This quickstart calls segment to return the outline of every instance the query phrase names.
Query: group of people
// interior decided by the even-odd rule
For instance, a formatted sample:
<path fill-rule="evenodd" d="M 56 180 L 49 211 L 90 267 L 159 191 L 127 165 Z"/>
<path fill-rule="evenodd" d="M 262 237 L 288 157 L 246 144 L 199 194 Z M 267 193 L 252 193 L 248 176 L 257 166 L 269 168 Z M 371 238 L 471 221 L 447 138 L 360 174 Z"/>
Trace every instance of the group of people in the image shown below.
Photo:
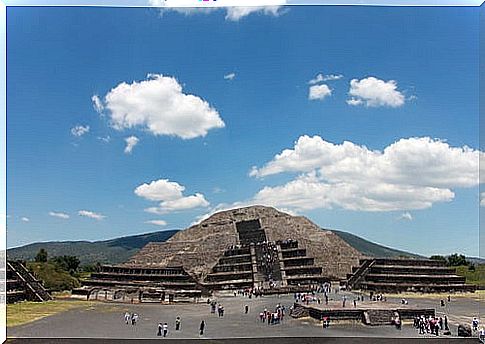
<path fill-rule="evenodd" d="M 276 307 L 274 312 L 269 311 L 265 308 L 262 313 L 261 311 L 259 314 L 260 321 L 263 323 L 267 323 L 267 325 L 271 325 L 278 324 L 282 322 L 285 314 L 285 307 L 280 304 L 279 303 Z"/>
<path fill-rule="evenodd" d="M 168 325 L 165 321 L 165 323 L 159 323 L 158 326 L 157 336 L 161 336 L 166 337 L 168 333 Z M 180 316 L 177 316 L 175 320 L 175 331 L 180 331 L 181 329 L 181 320 Z M 205 322 L 206 321 L 202 320 L 199 326 L 199 335 L 203 335 L 204 334 L 205 326 Z"/>
<path fill-rule="evenodd" d="M 377 301 L 386 302 L 387 300 L 386 296 L 380 293 L 381 294 L 374 294 L 374 293 L 372 290 L 369 295 L 369 300 L 373 301 Z"/>
<path fill-rule="evenodd" d="M 126 324 L 130 324 L 134 326 L 137 324 L 139 317 L 140 316 L 136 313 L 133 313 L 125 312 L 124 316 L 124 320 Z"/>
<path fill-rule="evenodd" d="M 223 305 L 213 300 L 212 301 L 208 300 L 210 304 L 211 314 L 215 314 L 217 311 L 217 313 L 219 317 L 223 317 L 224 315 L 224 309 Z"/>
<path fill-rule="evenodd" d="M 440 330 L 442 331 L 449 332 L 448 319 L 446 315 L 442 318 L 443 317 L 431 317 L 433 316 L 425 317 L 424 315 L 418 316 L 414 318 L 413 327 L 419 330 L 419 334 L 433 334 L 438 336 Z"/>

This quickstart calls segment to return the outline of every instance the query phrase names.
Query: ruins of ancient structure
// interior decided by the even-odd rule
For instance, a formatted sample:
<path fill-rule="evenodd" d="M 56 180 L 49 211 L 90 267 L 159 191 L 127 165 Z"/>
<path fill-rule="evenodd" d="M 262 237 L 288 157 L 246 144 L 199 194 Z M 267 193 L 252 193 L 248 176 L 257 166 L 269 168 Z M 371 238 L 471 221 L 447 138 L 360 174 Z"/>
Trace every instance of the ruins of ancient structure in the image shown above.
<path fill-rule="evenodd" d="M 304 217 L 290 215 L 269 207 L 252 206 L 244 208 L 222 211 L 211 216 L 200 223 L 177 233 L 166 242 L 150 242 L 124 264 L 113 266 L 102 266 L 99 272 L 93 273 L 90 279 L 83 283 L 83 288 L 74 290 L 73 294 L 96 299 L 134 301 L 174 301 L 198 298 L 209 294 L 215 290 L 241 289 L 246 288 L 261 290 L 265 293 L 312 289 L 328 281 L 347 281 L 343 284 L 355 289 L 394 292 L 410 290 L 421 291 L 467 291 L 475 288 L 464 284 L 464 278 L 455 275 L 453 270 L 435 261 L 415 259 L 378 259 L 365 257 L 357 250 L 331 231 L 322 229 Z"/>
<path fill-rule="evenodd" d="M 347 276 L 347 285 L 354 289 L 383 292 L 402 292 L 406 291 L 417 292 L 457 292 L 474 291 L 477 286 L 465 284 L 465 277 L 457 276 L 456 269 L 445 266 L 445 262 L 426 259 L 381 259 L 362 259 L 359 266 L 353 268 L 353 272 Z"/>
<path fill-rule="evenodd" d="M 41 282 L 36 279 L 27 269 L 23 263 L 19 261 L 7 261 L 6 268 L 7 303 L 12 303 L 25 300 L 41 302 L 51 300 L 51 296 L 43 286 Z"/>
<path fill-rule="evenodd" d="M 339 280 L 345 277 L 363 256 L 333 232 L 322 229 L 304 217 L 292 216 L 269 207 L 254 206 L 245 208 L 230 210 L 217 213 L 202 222 L 176 234 L 166 242 L 153 242 L 146 245 L 126 263 L 115 266 L 102 266 L 100 271 L 92 274 L 91 278 L 83 283 L 83 288 L 73 292 L 87 297 L 123 300 L 136 298 L 140 301 L 148 301 L 173 300 L 198 297 L 214 290 L 252 288 L 266 291 L 273 290 L 309 289 L 331 280 Z"/>

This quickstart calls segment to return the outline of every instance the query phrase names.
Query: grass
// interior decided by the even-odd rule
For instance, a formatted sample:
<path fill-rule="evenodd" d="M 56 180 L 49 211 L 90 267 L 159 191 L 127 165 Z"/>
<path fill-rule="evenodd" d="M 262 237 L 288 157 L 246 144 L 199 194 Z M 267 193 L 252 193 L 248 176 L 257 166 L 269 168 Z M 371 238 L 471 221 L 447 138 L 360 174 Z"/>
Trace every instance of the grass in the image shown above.
<path fill-rule="evenodd" d="M 474 284 L 480 287 L 485 288 L 485 264 L 477 264 L 474 271 L 470 271 L 468 267 L 466 266 L 460 266 L 455 269 L 457 269 L 457 273 L 458 275 L 466 277 L 466 283 L 470 284 Z"/>
<path fill-rule="evenodd" d="M 61 269 L 55 265 L 51 263 L 28 262 L 27 266 L 29 270 L 33 271 L 36 276 L 44 282 L 44 285 L 48 290 L 55 291 L 71 290 L 72 289 L 80 286 L 79 282 L 76 278 L 72 276 L 67 272 Z"/>
<path fill-rule="evenodd" d="M 93 306 L 94 302 L 79 300 L 52 300 L 54 301 L 40 302 L 32 302 L 26 301 L 7 305 L 7 327 L 17 326 L 31 322 L 52 315 L 72 309 L 81 308 L 89 309 Z"/>

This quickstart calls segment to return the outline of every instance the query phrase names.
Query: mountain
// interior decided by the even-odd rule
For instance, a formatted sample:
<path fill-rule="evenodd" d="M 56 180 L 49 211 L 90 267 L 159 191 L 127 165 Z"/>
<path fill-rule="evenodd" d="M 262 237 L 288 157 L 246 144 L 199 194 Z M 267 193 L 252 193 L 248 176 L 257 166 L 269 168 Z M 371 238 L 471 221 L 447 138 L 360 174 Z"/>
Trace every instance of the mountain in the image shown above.
<path fill-rule="evenodd" d="M 49 257 L 68 255 L 77 256 L 80 260 L 82 265 L 91 264 L 98 262 L 106 264 L 117 264 L 127 261 L 132 255 L 136 253 L 149 242 L 156 242 L 165 241 L 175 234 L 178 230 L 167 230 L 131 236 L 122 237 L 103 241 L 74 241 L 52 242 L 45 242 L 35 243 L 15 248 L 7 249 L 7 259 L 33 260 L 39 250 L 43 247 L 48 253 Z"/>
<path fill-rule="evenodd" d="M 391 248 L 377 244 L 347 232 L 335 230 L 330 230 L 336 234 L 342 239 L 355 248 L 363 254 L 368 256 L 377 257 L 403 257 L 403 256 L 415 258 L 422 258 L 424 257 L 412 253 Z"/>
<path fill-rule="evenodd" d="M 7 253 L 8 259 L 33 260 L 40 248 L 46 249 L 50 257 L 65 255 L 72 255 L 76 256 L 81 260 L 81 264 L 91 264 L 97 262 L 109 264 L 118 264 L 126 261 L 133 255 L 149 242 L 164 242 L 178 232 L 177 230 L 170 230 L 166 231 L 160 231 L 138 235 L 121 237 L 109 240 L 92 242 L 88 241 L 43 242 L 30 244 L 20 247 L 8 249 Z M 395 257 L 402 256 L 419 257 L 418 255 L 407 252 L 394 249 L 374 243 L 352 234 L 346 232 L 335 230 L 330 230 L 350 245 L 365 255 L 380 257 Z"/>

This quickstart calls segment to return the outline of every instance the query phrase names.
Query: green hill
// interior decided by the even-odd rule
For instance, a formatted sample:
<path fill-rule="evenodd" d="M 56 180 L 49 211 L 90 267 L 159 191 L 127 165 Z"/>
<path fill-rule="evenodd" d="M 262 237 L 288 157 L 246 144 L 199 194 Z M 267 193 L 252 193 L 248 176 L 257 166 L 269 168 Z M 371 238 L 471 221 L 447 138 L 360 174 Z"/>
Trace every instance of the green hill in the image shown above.
<path fill-rule="evenodd" d="M 161 231 L 131 236 L 122 237 L 110 240 L 90 242 L 91 241 L 77 241 L 47 242 L 35 243 L 15 248 L 7 249 L 7 259 L 33 260 L 38 251 L 43 247 L 48 253 L 49 257 L 68 255 L 77 256 L 81 262 L 82 265 L 91 264 L 98 262 L 106 264 L 116 264 L 124 262 L 149 242 L 162 242 L 167 240 L 177 232 L 177 230 L 171 230 L 167 231 Z"/>
<path fill-rule="evenodd" d="M 98 262 L 106 264 L 116 264 L 124 262 L 149 242 L 162 242 L 167 240 L 177 232 L 177 230 L 170 230 L 168 231 L 161 231 L 131 236 L 122 237 L 110 240 L 90 242 L 84 241 L 48 242 L 35 243 L 20 247 L 8 249 L 7 254 L 9 259 L 33 260 L 38 251 L 42 248 L 46 249 L 50 257 L 66 255 L 70 255 L 77 256 L 80 260 L 82 265 L 95 263 Z M 361 252 L 365 255 L 377 257 L 397 257 L 401 256 L 418 257 L 418 255 L 386 247 L 369 241 L 352 234 L 343 231 L 331 230 L 349 244 Z"/>
<path fill-rule="evenodd" d="M 340 231 L 336 230 L 331 230 L 350 245 L 352 246 L 363 254 L 368 256 L 385 258 L 390 257 L 403 257 L 420 258 L 424 258 L 416 254 L 411 253 L 391 248 L 377 244 L 347 232 Z"/>

